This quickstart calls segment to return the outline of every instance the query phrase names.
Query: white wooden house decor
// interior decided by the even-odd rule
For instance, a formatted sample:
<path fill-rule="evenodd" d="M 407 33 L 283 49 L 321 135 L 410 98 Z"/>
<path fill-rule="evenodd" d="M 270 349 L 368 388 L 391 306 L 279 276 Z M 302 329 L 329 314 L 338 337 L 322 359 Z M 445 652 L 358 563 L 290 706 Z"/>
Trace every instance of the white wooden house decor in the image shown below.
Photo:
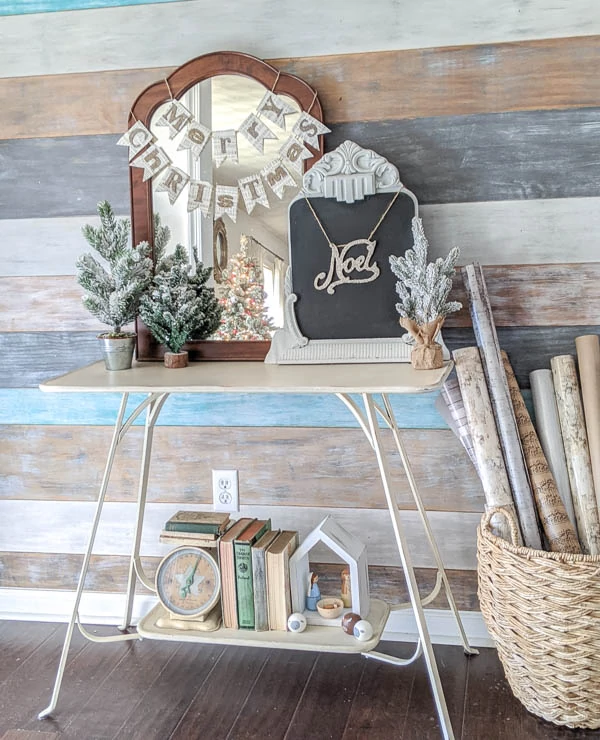
<path fill-rule="evenodd" d="M 409 362 L 414 340 L 399 326 L 396 305 L 395 279 L 389 264 L 389 256 L 403 253 L 413 245 L 411 220 L 419 215 L 417 197 L 401 183 L 398 169 L 382 156 L 351 141 L 345 141 L 304 173 L 302 193 L 291 202 L 288 211 L 290 262 L 285 281 L 284 298 L 284 327 L 275 332 L 265 363 L 300 364 Z M 446 359 L 450 355 L 443 346 Z"/>
<path fill-rule="evenodd" d="M 370 611 L 370 600 L 366 546 L 346 530 L 329 515 L 312 531 L 307 536 L 292 555 L 289 562 L 292 603 L 292 611 L 304 613 L 309 624 L 341 624 L 341 619 L 323 620 L 318 613 L 306 609 L 306 596 L 308 592 L 310 575 L 309 554 L 315 545 L 322 543 L 330 549 L 349 566 L 351 590 L 351 608 L 344 610 L 359 614 L 366 619 Z M 337 594 L 323 594 L 323 596 L 332 596 Z"/>

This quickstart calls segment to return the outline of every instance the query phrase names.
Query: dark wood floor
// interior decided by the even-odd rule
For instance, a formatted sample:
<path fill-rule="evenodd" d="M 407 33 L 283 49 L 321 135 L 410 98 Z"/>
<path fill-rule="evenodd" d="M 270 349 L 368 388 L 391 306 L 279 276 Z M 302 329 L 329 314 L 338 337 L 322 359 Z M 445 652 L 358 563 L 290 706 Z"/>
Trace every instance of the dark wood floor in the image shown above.
<path fill-rule="evenodd" d="M 0 627 L 0 739 L 13 740 L 97 740 L 113 738 L 148 740 L 200 740 L 274 738 L 289 740 L 427 740 L 441 737 L 422 658 L 410 667 L 397 668 L 356 656 L 333 655 L 250 648 L 190 645 L 148 641 L 100 644 L 85 641 L 79 634 L 75 635 L 55 716 L 40 722 L 35 714 L 48 705 L 66 626 L 31 622 L 1 622 Z M 573 731 L 552 726 L 528 714 L 510 694 L 494 650 L 484 648 L 478 657 L 467 659 L 459 647 L 439 646 L 435 650 L 456 737 L 465 740 L 528 740 L 600 737 L 600 732 Z M 388 642 L 386 650 L 400 656 L 410 655 L 410 646 Z M 109 628 L 98 627 L 96 633 L 109 633 Z"/>

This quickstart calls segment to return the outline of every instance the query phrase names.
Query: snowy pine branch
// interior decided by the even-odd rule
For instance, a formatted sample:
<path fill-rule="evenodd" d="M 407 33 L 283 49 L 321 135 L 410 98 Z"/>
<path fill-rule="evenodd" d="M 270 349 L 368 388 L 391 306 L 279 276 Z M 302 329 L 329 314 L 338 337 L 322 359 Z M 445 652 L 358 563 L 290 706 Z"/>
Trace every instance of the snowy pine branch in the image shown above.
<path fill-rule="evenodd" d="M 137 315 L 140 299 L 150 284 L 152 277 L 152 261 L 150 257 L 150 248 L 147 242 L 143 242 L 135 248 L 129 244 L 130 222 L 126 219 L 116 219 L 110 205 L 106 200 L 97 205 L 101 226 L 97 228 L 86 224 L 82 231 L 89 244 L 103 260 L 100 262 L 91 252 L 80 256 L 76 262 L 77 280 L 86 292 L 82 299 L 86 308 L 103 323 L 111 327 L 113 334 L 118 335 L 122 333 L 122 327 L 132 322 Z"/>
<path fill-rule="evenodd" d="M 412 221 L 412 229 L 414 244 L 412 249 L 408 249 L 403 257 L 390 256 L 390 266 L 397 279 L 396 290 L 400 300 L 396 305 L 396 309 L 402 318 L 409 319 L 420 325 L 425 325 L 460 309 L 463 305 L 455 301 L 446 301 L 451 290 L 454 271 L 459 255 L 459 248 L 453 248 L 445 258 L 439 258 L 433 263 L 427 263 L 428 241 L 424 233 L 421 219 L 415 217 Z"/>
<path fill-rule="evenodd" d="M 210 334 L 219 323 L 220 311 L 213 289 L 204 285 L 210 276 L 211 268 L 206 268 L 198 261 L 192 271 L 183 245 L 177 245 L 173 254 L 162 258 L 154 277 L 150 291 L 143 296 L 140 305 L 140 315 L 156 339 L 171 352 L 179 352 L 189 338 L 204 338 Z"/>

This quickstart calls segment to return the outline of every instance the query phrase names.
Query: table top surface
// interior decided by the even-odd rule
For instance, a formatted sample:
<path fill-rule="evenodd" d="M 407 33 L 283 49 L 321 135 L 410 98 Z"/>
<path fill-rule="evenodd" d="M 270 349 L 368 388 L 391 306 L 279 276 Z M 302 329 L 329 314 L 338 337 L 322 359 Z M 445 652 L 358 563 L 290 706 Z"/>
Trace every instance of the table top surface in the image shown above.
<path fill-rule="evenodd" d="M 438 390 L 454 366 L 449 362 L 438 370 L 414 370 L 409 363 L 305 365 L 273 365 L 260 362 L 196 362 L 183 369 L 167 369 L 160 363 L 135 363 L 131 370 L 107 371 L 102 361 L 95 363 L 42 383 L 40 389 L 46 392 L 96 392 L 193 393 L 229 392 L 240 393 L 420 393 Z"/>

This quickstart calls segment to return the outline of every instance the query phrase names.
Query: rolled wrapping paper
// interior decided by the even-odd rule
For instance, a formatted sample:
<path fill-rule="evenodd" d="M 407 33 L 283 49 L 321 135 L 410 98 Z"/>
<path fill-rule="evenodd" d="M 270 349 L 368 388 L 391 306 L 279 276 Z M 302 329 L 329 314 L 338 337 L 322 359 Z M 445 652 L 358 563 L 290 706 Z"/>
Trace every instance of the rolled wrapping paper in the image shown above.
<path fill-rule="evenodd" d="M 453 352 L 458 380 L 472 439 L 477 468 L 485 495 L 486 508 L 503 507 L 510 510 L 514 517 L 514 522 L 518 520 L 509 482 L 486 381 L 479 351 L 476 347 L 459 349 Z M 510 530 L 506 518 L 501 515 L 494 515 L 491 522 L 492 530 L 496 535 L 510 541 Z"/>
<path fill-rule="evenodd" d="M 560 425 L 552 375 L 552 371 L 548 369 L 540 369 L 530 373 L 530 379 L 536 423 L 537 433 L 560 496 L 573 525 L 577 528 L 577 521 L 575 513 Z"/>
<path fill-rule="evenodd" d="M 596 335 L 586 335 L 575 338 L 581 389 L 590 457 L 597 504 L 600 508 L 600 338 Z"/>
<path fill-rule="evenodd" d="M 458 380 L 455 378 L 449 378 L 443 385 L 438 400 L 444 403 L 452 420 L 452 424 L 448 424 L 460 441 L 474 466 L 477 466 L 469 425 Z"/>
<path fill-rule="evenodd" d="M 540 520 L 551 550 L 555 552 L 582 553 L 576 530 L 570 520 L 560 496 L 519 387 L 518 383 L 506 352 L 501 352 L 525 459 Z"/>
<path fill-rule="evenodd" d="M 555 392 L 573 499 L 580 541 L 584 552 L 593 555 L 600 555 L 600 523 L 596 501 L 582 405 L 575 361 L 571 355 L 552 357 L 551 363 Z"/>
<path fill-rule="evenodd" d="M 479 348 L 504 459 L 523 538 L 525 545 L 534 549 L 543 549 L 535 504 L 524 459 L 505 372 L 500 354 L 500 350 L 486 287 L 481 266 L 476 263 L 462 267 L 463 280 L 469 297 L 472 321 L 477 344 Z"/>

